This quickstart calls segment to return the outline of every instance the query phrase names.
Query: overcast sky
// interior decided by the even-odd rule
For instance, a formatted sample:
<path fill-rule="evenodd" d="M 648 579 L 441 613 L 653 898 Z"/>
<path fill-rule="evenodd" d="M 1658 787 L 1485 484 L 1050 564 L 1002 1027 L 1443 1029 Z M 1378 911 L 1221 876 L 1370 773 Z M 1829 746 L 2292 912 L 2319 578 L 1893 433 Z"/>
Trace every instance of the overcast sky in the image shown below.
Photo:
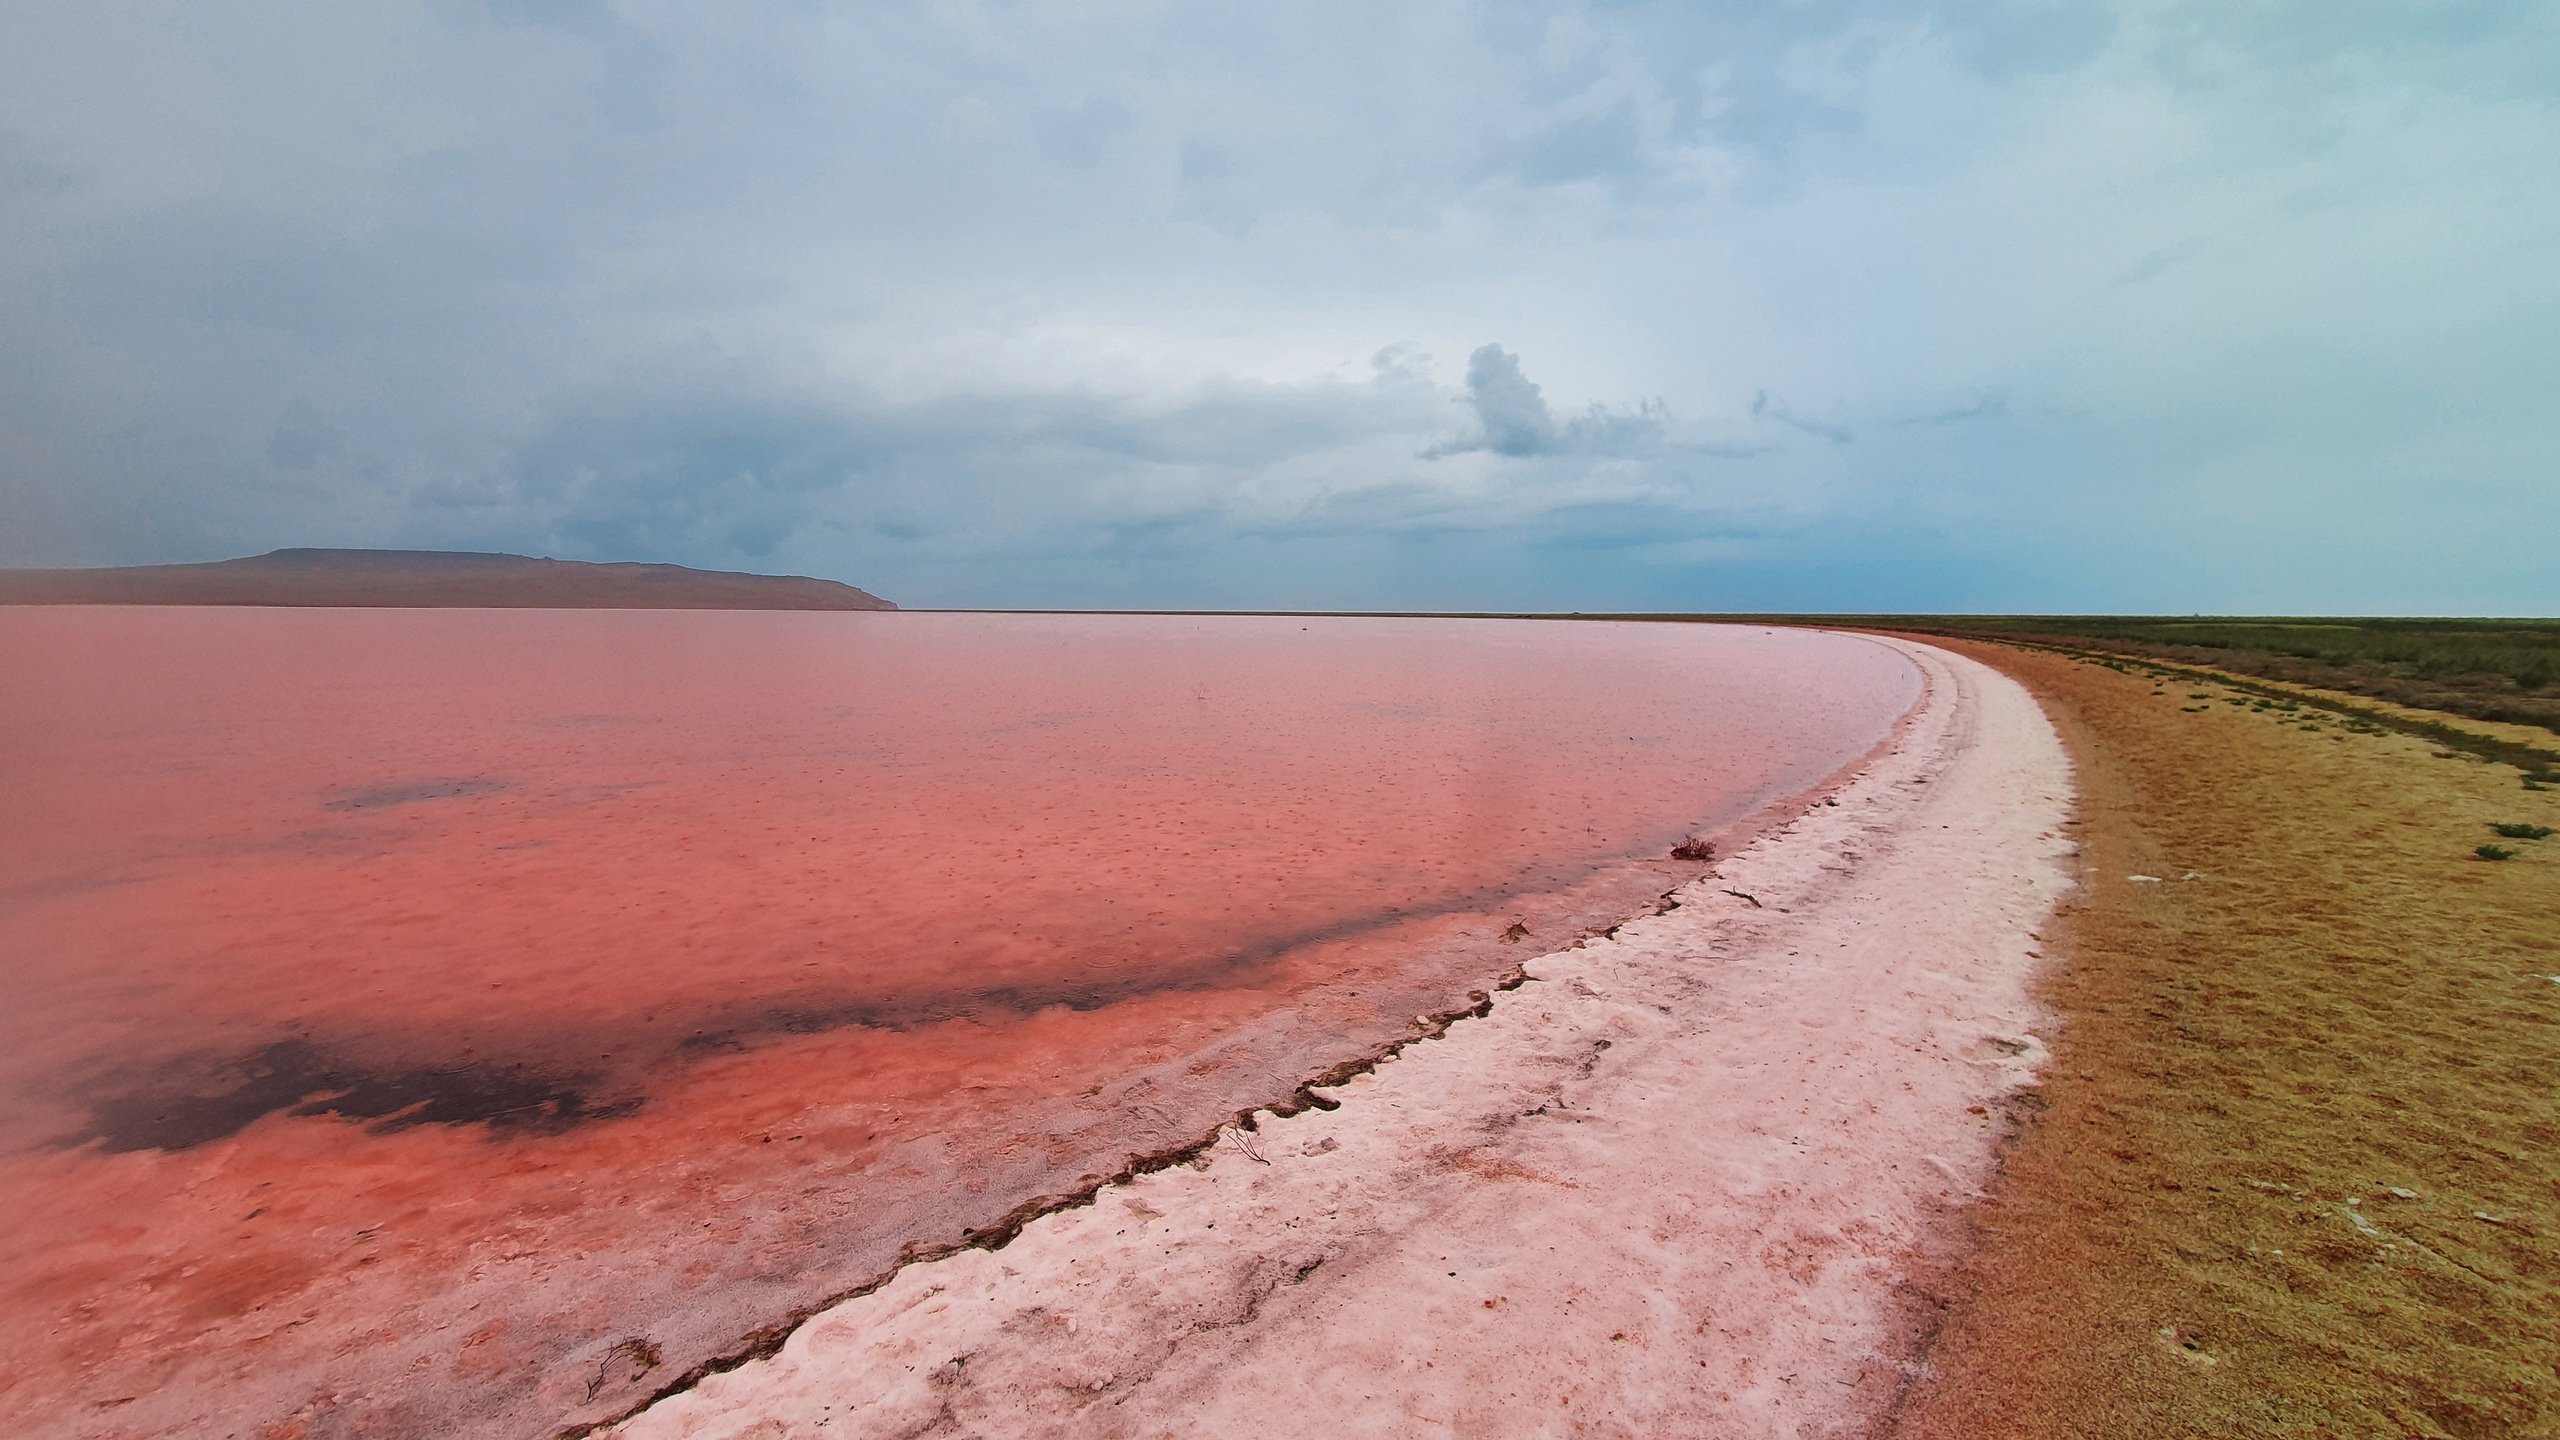
<path fill-rule="evenodd" d="M 15 4 L 0 7 L 0 564 L 205 560 L 293 544 L 489 549 L 830 575 L 915 604 L 2560 613 L 2560 7 L 2545 0 L 2204 0 L 2116 5 L 1887 0 L 1554 4 L 867 3 L 490 0 Z"/>

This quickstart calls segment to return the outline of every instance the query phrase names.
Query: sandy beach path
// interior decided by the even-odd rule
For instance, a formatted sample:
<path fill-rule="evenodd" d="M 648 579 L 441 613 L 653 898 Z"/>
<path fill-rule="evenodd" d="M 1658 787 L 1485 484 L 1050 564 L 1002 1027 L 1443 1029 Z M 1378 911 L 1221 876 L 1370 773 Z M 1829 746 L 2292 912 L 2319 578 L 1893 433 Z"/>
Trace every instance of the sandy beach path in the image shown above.
<path fill-rule="evenodd" d="M 1009 1246 L 906 1267 L 881 1288 L 818 1314 L 769 1358 L 706 1379 L 627 1422 L 627 1437 L 968 1434 L 1538 1435 L 1547 1434 L 1838 1435 L 1868 1431 L 1901 1394 L 1925 1319 L 1900 1282 L 1954 1239 L 1951 1216 L 1988 1178 L 2004 1100 L 2029 1081 L 2043 1052 L 2028 988 L 2041 924 L 2068 883 L 2069 764 L 2052 729 L 2025 690 L 1986 667 L 1923 645 L 1884 639 L 1925 670 L 1931 692 L 1892 749 L 1829 801 L 1675 894 L 1676 905 L 1527 964 L 1529 980 L 1474 1018 L 1329 1093 L 1338 1104 L 1228 1134 L 1200 1161 L 1142 1177 L 1031 1224 Z"/>

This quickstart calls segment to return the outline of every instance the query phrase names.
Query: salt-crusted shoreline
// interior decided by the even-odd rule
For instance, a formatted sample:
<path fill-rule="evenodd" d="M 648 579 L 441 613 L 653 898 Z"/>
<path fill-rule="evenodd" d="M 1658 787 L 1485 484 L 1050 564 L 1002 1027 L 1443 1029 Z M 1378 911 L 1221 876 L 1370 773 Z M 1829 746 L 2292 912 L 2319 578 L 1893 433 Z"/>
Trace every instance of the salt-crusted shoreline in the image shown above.
<path fill-rule="evenodd" d="M 2069 766 L 2054 731 L 2021 687 L 1977 663 L 1907 641 L 1881 639 L 1923 667 L 1931 692 L 1893 747 L 1829 800 L 1677 893 L 1677 907 L 1528 963 L 1528 982 L 1473 1019 L 1329 1093 L 1339 1104 L 1228 1133 L 1198 1167 L 1150 1173 L 1027 1226 L 1011 1245 L 907 1267 L 880 1289 L 818 1314 L 769 1358 L 709 1378 L 627 1422 L 628 1437 L 963 1434 L 1859 1434 L 1890 1407 L 1908 1372 L 1916 1332 L 1896 1285 L 1952 1241 L 1950 1217 L 1988 1176 L 2001 1100 L 2029 1079 L 2043 1052 L 2028 988 L 2039 926 L 2067 884 Z"/>

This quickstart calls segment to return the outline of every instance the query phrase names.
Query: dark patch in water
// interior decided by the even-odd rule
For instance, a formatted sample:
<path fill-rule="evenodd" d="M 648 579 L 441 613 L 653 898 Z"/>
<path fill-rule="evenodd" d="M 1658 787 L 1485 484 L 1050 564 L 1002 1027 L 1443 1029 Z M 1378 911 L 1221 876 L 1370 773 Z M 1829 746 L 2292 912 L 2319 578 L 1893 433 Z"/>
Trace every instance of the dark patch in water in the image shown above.
<path fill-rule="evenodd" d="M 428 1124 L 487 1124 L 493 1131 L 553 1135 L 585 1123 L 630 1114 L 643 1103 L 636 1097 L 598 1104 L 594 1096 L 600 1077 L 588 1072 L 555 1073 L 534 1065 L 473 1061 L 451 1066 L 368 1066 L 331 1055 L 307 1041 L 281 1041 L 214 1068 L 219 1087 L 187 1083 L 173 1066 L 169 1082 L 103 1097 L 93 1104 L 91 1124 L 79 1139 L 100 1141 L 106 1151 L 183 1150 L 229 1137 L 270 1113 L 371 1121 L 374 1130 L 388 1132 Z"/>
<path fill-rule="evenodd" d="M 1272 964 L 1307 946 L 1377 933 L 1393 926 L 1443 915 L 1478 914 L 1490 904 L 1515 898 L 1514 892 L 1489 886 L 1436 905 L 1411 909 L 1392 907 L 1270 937 L 1222 954 L 1126 966 L 1108 977 L 1087 971 L 1041 984 L 1020 984 L 910 995 L 839 1000 L 818 997 L 723 1008 L 716 1018 L 675 1042 L 676 1057 L 684 1061 L 715 1053 L 743 1053 L 756 1042 L 779 1036 L 805 1036 L 854 1027 L 894 1032 L 954 1021 L 1000 1023 L 1027 1018 L 1051 1007 L 1086 1013 L 1149 997 L 1257 984 Z M 1526 925 L 1516 922 L 1501 935 L 1508 944 L 1532 937 Z M 1667 895 L 1653 913 L 1667 909 Z"/>
<path fill-rule="evenodd" d="M 454 798 L 498 792 L 509 788 L 508 781 L 482 777 L 417 779 L 351 790 L 325 803 L 327 808 L 334 810 L 356 810 L 391 807 L 436 799 Z"/>
<path fill-rule="evenodd" d="M 659 779 L 616 782 L 602 782 L 566 787 L 554 792 L 557 798 L 564 800 L 588 800 L 613 798 L 624 794 L 663 786 L 667 782 Z"/>
<path fill-rule="evenodd" d="M 694 1030 L 676 1044 L 677 1055 L 688 1058 L 706 1053 L 746 1051 L 752 1042 L 776 1036 L 806 1036 L 854 1027 L 893 1032 L 955 1021 L 999 1023 L 1024 1019 L 1053 1007 L 1086 1013 L 1149 996 L 1223 988 L 1251 981 L 1261 968 L 1300 941 L 1295 939 L 1179 966 L 1150 967 L 1134 975 L 1111 979 L 1063 978 L 1047 985 L 1010 985 L 901 998 L 869 998 L 841 1001 L 810 999 L 727 1013 L 723 1024 Z"/>
<path fill-rule="evenodd" d="M 107 1151 L 181 1150 L 229 1137 L 270 1113 L 367 1121 L 379 1132 L 426 1124 L 484 1124 L 497 1134 L 548 1135 L 636 1112 L 645 1096 L 599 1100 L 606 1076 L 598 1070 L 476 1060 L 445 1066 L 373 1066 L 297 1038 L 224 1060 L 201 1056 L 165 1067 L 153 1081 L 95 1099 L 82 1141 L 99 1141 Z M 1054 1007 L 1086 1013 L 1149 996 L 1256 983 L 1267 966 L 1303 946 L 1355 936 L 1438 914 L 1467 913 L 1510 892 L 1489 888 L 1440 906 L 1411 910 L 1396 907 L 1276 936 L 1227 953 L 1130 968 L 1104 978 L 1089 972 L 1040 984 L 1010 985 L 893 997 L 800 997 L 725 1007 L 669 1045 L 664 1031 L 632 1048 L 681 1065 L 785 1036 L 808 1036 L 852 1027 L 894 1032 L 954 1021 L 1005 1023 Z M 504 782 L 436 782 L 504 789 Z M 644 1071 L 654 1064 L 623 1049 Z"/>

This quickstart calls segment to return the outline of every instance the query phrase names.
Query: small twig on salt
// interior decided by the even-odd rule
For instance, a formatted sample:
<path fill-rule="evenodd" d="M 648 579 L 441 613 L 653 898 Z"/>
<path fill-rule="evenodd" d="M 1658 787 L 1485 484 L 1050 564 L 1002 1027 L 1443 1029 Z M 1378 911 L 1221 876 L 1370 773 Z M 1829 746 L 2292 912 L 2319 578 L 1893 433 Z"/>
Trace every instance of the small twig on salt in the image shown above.
<path fill-rule="evenodd" d="M 1225 1130 L 1226 1137 L 1235 1142 L 1239 1149 L 1255 1162 L 1266 1165 L 1270 1164 L 1267 1158 L 1259 1152 L 1245 1132 L 1232 1126 Z"/>
<path fill-rule="evenodd" d="M 1753 895 L 1733 889 L 1725 889 L 1720 892 L 1744 900 L 1756 908 L 1765 908 Z"/>

